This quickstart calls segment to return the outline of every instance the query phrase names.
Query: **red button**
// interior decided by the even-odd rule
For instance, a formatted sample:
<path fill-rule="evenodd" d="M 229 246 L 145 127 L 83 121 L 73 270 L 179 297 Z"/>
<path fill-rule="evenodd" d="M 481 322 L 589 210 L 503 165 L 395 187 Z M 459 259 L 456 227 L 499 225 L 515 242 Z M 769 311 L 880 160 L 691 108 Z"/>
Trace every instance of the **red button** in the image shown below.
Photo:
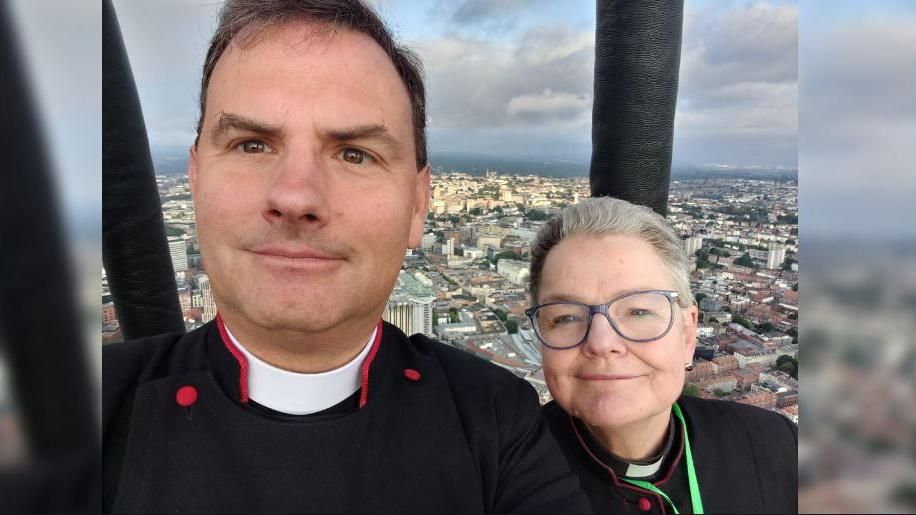
<path fill-rule="evenodd" d="M 638 502 L 638 505 L 641 511 L 650 511 L 652 507 L 651 501 L 647 498 L 640 498 Z"/>
<path fill-rule="evenodd" d="M 405 378 L 411 381 L 416 382 L 420 380 L 421 374 L 416 369 L 406 368 L 403 372 Z"/>
<path fill-rule="evenodd" d="M 195 387 L 186 385 L 179 388 L 176 393 L 176 401 L 178 405 L 186 408 L 195 404 L 198 398 L 198 393 Z"/>

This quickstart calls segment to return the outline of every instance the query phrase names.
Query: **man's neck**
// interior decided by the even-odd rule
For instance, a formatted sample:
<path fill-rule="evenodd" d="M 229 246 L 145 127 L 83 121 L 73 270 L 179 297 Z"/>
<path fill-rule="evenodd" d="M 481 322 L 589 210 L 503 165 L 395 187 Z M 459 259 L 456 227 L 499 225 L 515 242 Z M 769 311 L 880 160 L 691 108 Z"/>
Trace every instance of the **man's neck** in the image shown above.
<path fill-rule="evenodd" d="M 618 457 L 630 462 L 644 460 L 658 454 L 664 444 L 670 421 L 671 413 L 670 409 L 661 413 L 627 425 L 610 428 L 604 428 L 586 424 L 587 428 L 606 449 Z"/>
<path fill-rule="evenodd" d="M 220 316 L 239 342 L 243 343 L 247 351 L 266 363 L 284 370 L 300 373 L 320 373 L 336 369 L 353 360 L 365 346 L 378 322 L 378 317 L 344 324 L 324 331 L 310 332 L 264 328 L 234 313 L 221 311 Z"/>

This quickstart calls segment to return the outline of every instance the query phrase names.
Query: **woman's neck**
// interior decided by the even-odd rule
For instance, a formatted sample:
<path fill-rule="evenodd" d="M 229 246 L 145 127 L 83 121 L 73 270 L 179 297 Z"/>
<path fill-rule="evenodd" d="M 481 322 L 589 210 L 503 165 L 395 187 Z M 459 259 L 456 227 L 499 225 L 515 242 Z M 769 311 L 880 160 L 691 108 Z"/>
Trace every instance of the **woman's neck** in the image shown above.
<path fill-rule="evenodd" d="M 622 426 L 618 426 L 610 428 L 594 426 L 586 423 L 586 426 L 596 439 L 609 451 L 616 456 L 627 461 L 638 461 L 647 459 L 656 455 L 660 452 L 665 442 L 670 423 L 671 411 L 667 410 L 659 414 Z"/>

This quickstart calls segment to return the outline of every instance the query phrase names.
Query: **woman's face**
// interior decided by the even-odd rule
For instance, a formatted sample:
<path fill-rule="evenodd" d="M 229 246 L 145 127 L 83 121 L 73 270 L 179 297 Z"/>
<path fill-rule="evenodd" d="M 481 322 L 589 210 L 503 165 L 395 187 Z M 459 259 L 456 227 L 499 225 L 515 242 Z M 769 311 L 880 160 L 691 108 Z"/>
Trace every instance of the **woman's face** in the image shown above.
<path fill-rule="evenodd" d="M 635 343 L 622 338 L 602 315 L 594 316 L 587 339 L 580 345 L 569 349 L 557 350 L 542 345 L 543 364 L 547 385 L 554 399 L 567 412 L 594 426 L 611 428 L 632 424 L 666 412 L 681 393 L 685 377 L 685 364 L 692 362 L 696 339 L 697 307 L 682 308 L 675 304 L 672 328 L 663 338 L 651 342 Z M 542 272 L 538 304 L 559 300 L 572 300 L 588 304 L 606 303 L 625 293 L 642 290 L 675 290 L 674 285 L 662 262 L 651 245 L 633 236 L 606 236 L 574 235 L 560 242 L 548 254 Z"/>

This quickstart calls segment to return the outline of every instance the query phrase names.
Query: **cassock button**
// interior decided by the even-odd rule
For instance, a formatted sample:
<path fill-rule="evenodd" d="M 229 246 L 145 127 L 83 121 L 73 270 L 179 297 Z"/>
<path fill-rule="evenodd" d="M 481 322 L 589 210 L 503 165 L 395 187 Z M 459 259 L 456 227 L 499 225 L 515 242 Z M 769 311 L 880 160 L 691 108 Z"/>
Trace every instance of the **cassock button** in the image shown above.
<path fill-rule="evenodd" d="M 198 392 L 194 386 L 186 385 L 179 388 L 176 393 L 176 401 L 178 405 L 183 407 L 188 408 L 195 404 L 198 398 Z"/>
<path fill-rule="evenodd" d="M 646 512 L 651 510 L 652 506 L 651 501 L 647 498 L 643 497 L 645 498 L 640 498 L 638 502 L 639 509 Z"/>
<path fill-rule="evenodd" d="M 420 372 L 414 369 L 406 368 L 403 372 L 405 378 L 410 381 L 415 382 L 419 381 L 421 377 Z"/>

